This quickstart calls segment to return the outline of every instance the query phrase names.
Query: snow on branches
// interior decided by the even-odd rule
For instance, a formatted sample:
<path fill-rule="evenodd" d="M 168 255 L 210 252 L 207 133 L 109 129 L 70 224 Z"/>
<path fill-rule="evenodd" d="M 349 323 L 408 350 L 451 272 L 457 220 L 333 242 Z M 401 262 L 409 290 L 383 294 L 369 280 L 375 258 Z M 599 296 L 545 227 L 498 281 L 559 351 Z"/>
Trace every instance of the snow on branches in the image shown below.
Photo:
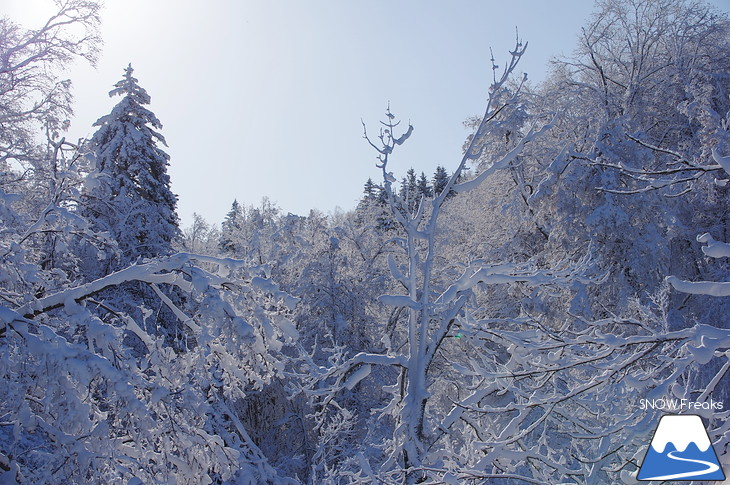
<path fill-rule="evenodd" d="M 385 387 L 392 400 L 380 412 L 394 421 L 394 429 L 385 446 L 388 458 L 379 467 L 381 480 L 408 483 L 422 482 L 426 477 L 445 477 L 450 467 L 445 465 L 443 454 L 469 435 L 448 425 L 436 426 L 446 405 L 444 389 L 451 385 L 461 390 L 464 377 L 456 368 L 446 371 L 442 362 L 445 353 L 451 353 L 455 335 L 467 345 L 477 345 L 484 335 L 470 331 L 468 323 L 479 309 L 474 306 L 476 288 L 485 285 L 512 284 L 517 283 L 537 287 L 559 286 L 583 279 L 590 264 L 589 259 L 564 265 L 562 269 L 539 269 L 529 264 L 492 264 L 482 261 L 474 261 L 465 267 L 463 274 L 449 281 L 437 265 L 437 229 L 441 210 L 451 191 L 466 192 L 478 186 L 494 172 L 508 167 L 526 146 L 551 127 L 551 123 L 536 119 L 533 127 L 519 135 L 520 129 L 515 127 L 516 145 L 494 161 L 483 166 L 482 171 L 471 179 L 463 180 L 468 161 L 482 158 L 494 123 L 498 122 L 501 113 L 518 101 L 521 85 L 508 97 L 505 86 L 526 48 L 518 39 L 505 72 L 490 87 L 486 110 L 459 164 L 442 191 L 429 199 L 424 196 L 416 205 L 408 204 L 394 190 L 395 177 L 388 170 L 390 155 L 414 132 L 411 125 L 400 135 L 394 134 L 399 124 L 388 108 L 376 144 L 365 131 L 364 138 L 378 153 L 378 167 L 382 172 L 385 195 L 392 214 L 399 226 L 399 236 L 393 239 L 400 253 L 397 257 L 389 256 L 388 263 L 392 276 L 405 290 L 404 294 L 382 295 L 379 302 L 399 308 L 405 317 L 401 347 L 396 347 L 386 341 L 385 353 L 360 353 L 348 359 L 341 353 L 333 354 L 332 367 L 323 369 L 312 378 L 317 383 L 309 394 L 320 398 L 324 404 L 336 404 L 335 396 L 338 391 L 351 388 L 373 373 L 373 366 L 394 367 L 395 384 Z M 478 365 L 471 358 L 465 365 Z M 469 458 L 458 466 L 468 466 Z M 530 433 L 530 426 L 523 432 Z"/>
<path fill-rule="evenodd" d="M 239 475 L 240 483 L 281 483 L 231 407 L 249 392 L 263 387 L 284 370 L 282 350 L 297 338 L 287 317 L 297 300 L 283 292 L 255 268 L 244 268 L 241 261 L 181 253 L 124 269 L 81 286 L 69 288 L 14 308 L 1 307 L 0 349 L 5 356 L 0 363 L 6 397 L 0 406 L 4 424 L 0 429 L 0 454 L 24 481 L 42 482 L 63 480 L 105 482 L 121 479 L 161 480 L 179 483 L 212 483 Z M 120 310 L 115 303 L 98 297 L 110 288 L 118 288 L 131 281 L 152 286 L 159 297 L 186 326 L 188 348 L 180 353 L 167 345 L 150 323 L 151 310 L 143 308 L 141 321 Z M 160 289 L 161 285 L 175 286 L 189 296 L 182 308 Z"/>

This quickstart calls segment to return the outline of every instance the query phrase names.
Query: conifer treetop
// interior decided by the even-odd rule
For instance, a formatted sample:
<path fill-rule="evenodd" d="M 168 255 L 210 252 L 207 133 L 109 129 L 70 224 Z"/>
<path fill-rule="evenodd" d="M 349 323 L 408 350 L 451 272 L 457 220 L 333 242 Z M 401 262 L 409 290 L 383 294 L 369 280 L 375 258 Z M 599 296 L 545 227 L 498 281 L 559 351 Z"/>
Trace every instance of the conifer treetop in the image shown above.
<path fill-rule="evenodd" d="M 123 77 L 109 94 L 123 97 L 108 114 L 100 118 L 95 124 L 98 128 L 90 141 L 95 157 L 96 171 L 89 177 L 94 181 L 90 185 L 88 205 L 96 224 L 110 232 L 119 244 L 120 249 L 125 256 L 120 262 L 121 266 L 135 261 L 138 256 L 149 258 L 170 254 L 172 250 L 172 241 L 180 236 L 179 223 L 176 211 L 177 197 L 171 190 L 171 181 L 167 169 L 170 157 L 159 144 L 166 145 L 163 136 L 157 131 L 163 126 L 155 115 L 143 105 L 150 104 L 150 97 L 133 76 L 134 71 L 130 63 L 125 70 Z"/>
<path fill-rule="evenodd" d="M 144 88 L 138 84 L 138 79 L 132 76 L 134 69 L 130 63 L 124 71 L 124 77 L 114 85 L 114 89 L 108 92 L 110 97 L 123 96 L 122 100 L 115 106 L 109 114 L 98 119 L 93 125 L 100 127 L 117 121 L 132 123 L 136 128 L 167 146 L 165 139 L 160 133 L 150 128 L 158 130 L 162 129 L 162 124 L 153 112 L 143 106 L 151 104 L 151 98 Z"/>

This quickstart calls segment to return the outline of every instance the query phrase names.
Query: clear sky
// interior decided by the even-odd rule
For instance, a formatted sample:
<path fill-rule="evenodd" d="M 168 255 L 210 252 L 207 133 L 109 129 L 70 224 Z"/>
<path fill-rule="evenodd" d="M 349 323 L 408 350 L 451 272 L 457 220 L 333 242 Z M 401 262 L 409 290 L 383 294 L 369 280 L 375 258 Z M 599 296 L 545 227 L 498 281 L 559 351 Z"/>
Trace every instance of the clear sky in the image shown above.
<path fill-rule="evenodd" d="M 410 166 L 431 176 L 438 164 L 452 171 L 460 157 L 462 143 L 468 134 L 462 123 L 467 117 L 481 114 L 491 74 L 489 47 L 501 65 L 514 44 L 516 26 L 529 47 L 520 67 L 534 82 L 544 78 L 550 57 L 572 53 L 578 32 L 594 8 L 591 0 L 441 0 L 208 0 L 107 0 L 103 16 L 104 51 L 96 69 L 77 64 L 68 74 L 74 84 L 76 114 L 69 136 L 76 138 L 93 134 L 92 122 L 108 112 L 119 99 L 107 95 L 131 61 L 140 84 L 152 97 L 151 109 L 161 121 L 171 157 L 172 190 L 179 196 L 178 210 L 184 225 L 189 224 L 195 211 L 213 223 L 221 222 L 235 197 L 243 204 L 257 204 L 266 195 L 284 211 L 306 215 L 312 207 L 325 212 L 355 207 L 368 176 L 378 181 L 374 152 L 362 138 L 361 118 L 374 133 L 389 101 L 393 113 L 414 125 L 413 136 L 392 159 L 392 168 L 399 179 Z M 31 26 L 42 19 L 49 0 L 0 0 L 0 12 Z M 728 11 L 730 0 L 716 0 L 711 3 Z"/>

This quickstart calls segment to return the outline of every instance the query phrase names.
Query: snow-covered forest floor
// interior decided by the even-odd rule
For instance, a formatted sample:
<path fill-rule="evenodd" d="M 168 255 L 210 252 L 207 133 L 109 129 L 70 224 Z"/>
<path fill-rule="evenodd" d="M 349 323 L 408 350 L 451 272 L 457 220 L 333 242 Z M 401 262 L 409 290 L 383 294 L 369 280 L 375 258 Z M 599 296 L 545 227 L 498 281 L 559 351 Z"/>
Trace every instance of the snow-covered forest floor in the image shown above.
<path fill-rule="evenodd" d="M 334 214 L 285 215 L 268 198 L 255 206 L 234 202 L 220 227 L 197 216 L 190 227 L 180 227 L 160 119 L 146 107 L 151 99 L 128 66 L 110 93 L 119 103 L 96 122 L 92 138 L 73 144 L 63 137 L 73 107 L 63 67 L 79 57 L 93 63 L 99 53 L 100 4 L 93 0 L 58 0 L 58 13 L 37 31 L 0 19 L 0 484 L 110 483 L 133 484 L 480 484 L 633 483 L 662 410 L 645 406 L 657 400 L 695 403 L 690 412 L 701 415 L 721 464 L 730 471 L 728 410 L 730 355 L 730 243 L 730 19 L 699 0 L 599 0 L 572 56 L 556 59 L 545 82 L 529 85 L 516 68 L 530 45 L 518 38 L 512 51 L 493 63 L 493 77 L 482 115 L 466 122 L 473 131 L 464 144 L 464 156 L 430 174 L 394 173 L 389 164 L 414 131 L 387 108 L 380 122 L 364 123 L 364 141 L 373 149 L 373 173 L 355 210 Z"/>

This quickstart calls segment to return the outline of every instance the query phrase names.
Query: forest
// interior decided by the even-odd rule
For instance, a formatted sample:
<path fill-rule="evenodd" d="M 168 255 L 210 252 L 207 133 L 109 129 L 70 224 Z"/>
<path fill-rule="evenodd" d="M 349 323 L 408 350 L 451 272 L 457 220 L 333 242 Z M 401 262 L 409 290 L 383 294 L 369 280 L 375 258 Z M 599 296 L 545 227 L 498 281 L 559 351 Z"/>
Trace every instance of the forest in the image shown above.
<path fill-rule="evenodd" d="M 251 206 L 234 199 L 220 226 L 197 216 L 188 228 L 179 223 L 162 126 L 131 66 L 120 66 L 120 78 L 109 94 L 117 104 L 94 124 L 92 137 L 77 143 L 64 138 L 74 106 L 64 66 L 77 59 L 93 64 L 100 55 L 101 4 L 95 0 L 56 0 L 57 12 L 39 30 L 0 20 L 0 485 L 76 483 L 163 484 L 633 484 L 660 416 L 670 411 L 700 415 L 722 466 L 730 473 L 730 385 L 730 183 L 730 17 L 700 0 L 597 0 L 590 20 L 578 30 L 573 53 L 553 60 L 545 81 L 531 85 L 518 69 L 530 41 L 517 38 L 511 52 L 494 53 L 487 99 L 468 121 L 462 159 L 444 163 L 434 174 L 394 173 L 391 164 L 419 122 L 385 108 L 382 120 L 363 124 L 363 142 L 372 148 L 372 172 L 355 209 L 333 213 L 284 214 L 269 198 Z M 650 403 L 694 402 L 692 410 L 646 406 Z"/>

